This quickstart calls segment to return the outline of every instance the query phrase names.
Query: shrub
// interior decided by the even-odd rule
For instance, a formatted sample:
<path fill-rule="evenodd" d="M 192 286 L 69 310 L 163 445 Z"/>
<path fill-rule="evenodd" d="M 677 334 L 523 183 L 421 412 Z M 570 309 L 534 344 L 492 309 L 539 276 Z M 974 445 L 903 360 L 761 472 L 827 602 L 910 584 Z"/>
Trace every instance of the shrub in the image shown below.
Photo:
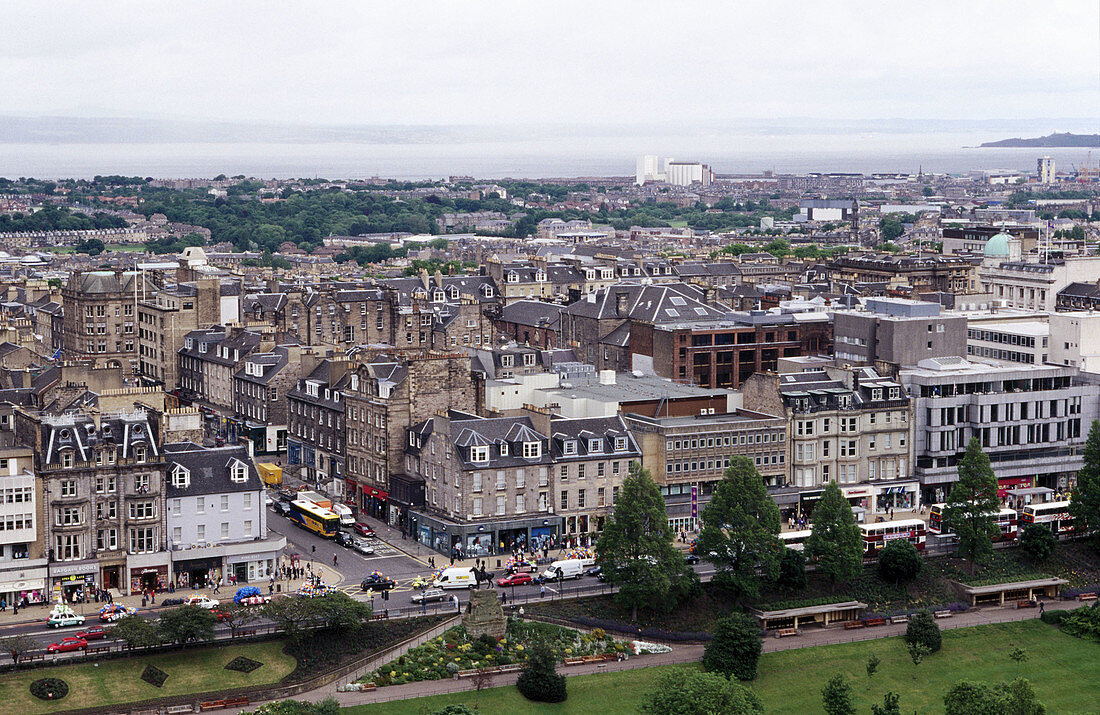
<path fill-rule="evenodd" d="M 655 689 L 647 695 L 639 707 L 640 712 L 650 715 L 665 715 L 671 713 L 678 715 L 707 715 L 720 712 L 724 715 L 754 715 L 764 712 L 762 705 L 757 697 L 751 690 L 720 675 L 712 673 L 704 673 L 685 668 L 676 668 L 664 673 L 658 678 Z"/>
<path fill-rule="evenodd" d="M 243 673 L 250 673 L 263 665 L 263 663 L 243 656 L 238 656 L 225 665 L 224 669 L 232 670 Z"/>
<path fill-rule="evenodd" d="M 942 637 L 939 626 L 935 622 L 933 614 L 930 610 L 924 609 L 910 616 L 908 623 L 905 636 L 906 645 L 918 643 L 926 646 L 931 654 L 937 652 L 942 647 Z"/>
<path fill-rule="evenodd" d="M 712 640 L 705 648 L 703 662 L 705 669 L 744 681 L 756 679 L 757 663 L 762 650 L 760 630 L 754 619 L 744 614 L 734 614 L 717 622 Z"/>
<path fill-rule="evenodd" d="M 1100 603 L 1094 603 L 1093 605 L 1079 608 L 1065 614 L 1061 621 L 1062 630 L 1069 635 L 1085 638 L 1100 638 Z"/>
<path fill-rule="evenodd" d="M 801 551 L 794 549 L 786 549 L 780 561 L 778 585 L 786 591 L 801 591 L 807 586 L 806 566 L 805 557 Z"/>
<path fill-rule="evenodd" d="M 554 703 L 563 702 L 567 699 L 566 678 L 555 671 L 555 659 L 548 645 L 538 642 L 531 650 L 526 665 L 517 682 L 517 688 L 524 697 L 531 701 Z"/>
<path fill-rule="evenodd" d="M 467 706 L 460 704 L 450 704 L 439 710 L 435 711 L 430 715 L 477 715 L 477 711 L 469 709 Z"/>
<path fill-rule="evenodd" d="M 66 681 L 56 678 L 43 678 L 33 681 L 30 685 L 30 692 L 36 697 L 42 700 L 59 700 L 65 697 L 69 693 L 69 688 Z"/>
<path fill-rule="evenodd" d="M 852 689 L 850 685 L 842 674 L 835 674 L 826 684 L 822 690 L 822 708 L 829 715 L 855 715 L 855 709 L 852 700 Z"/>
<path fill-rule="evenodd" d="M 1031 524 L 1024 528 L 1019 541 L 1021 548 L 1033 561 L 1042 562 L 1048 559 L 1054 551 L 1057 545 L 1057 541 L 1050 528 L 1041 524 Z"/>
<path fill-rule="evenodd" d="M 918 576 L 923 566 L 923 562 L 915 546 L 906 540 L 898 539 L 889 542 L 879 555 L 878 560 L 878 573 L 883 580 L 897 584 L 911 581 Z"/>

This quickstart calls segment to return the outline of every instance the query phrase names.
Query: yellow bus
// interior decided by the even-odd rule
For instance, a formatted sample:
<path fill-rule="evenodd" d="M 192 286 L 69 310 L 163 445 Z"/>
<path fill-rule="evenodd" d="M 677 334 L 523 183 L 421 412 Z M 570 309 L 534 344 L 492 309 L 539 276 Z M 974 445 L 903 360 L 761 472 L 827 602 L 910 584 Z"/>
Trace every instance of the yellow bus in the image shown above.
<path fill-rule="evenodd" d="M 339 516 L 330 510 L 319 506 L 310 501 L 304 500 L 296 500 L 291 503 L 288 517 L 296 522 L 299 526 L 315 533 L 325 538 L 334 538 L 339 528 Z"/>

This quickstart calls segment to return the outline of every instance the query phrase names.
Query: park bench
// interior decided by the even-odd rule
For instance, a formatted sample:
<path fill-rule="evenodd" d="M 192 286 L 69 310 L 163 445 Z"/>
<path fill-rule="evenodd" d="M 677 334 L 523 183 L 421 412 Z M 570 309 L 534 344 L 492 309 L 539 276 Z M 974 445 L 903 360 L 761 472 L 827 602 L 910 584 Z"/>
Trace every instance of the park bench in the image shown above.
<path fill-rule="evenodd" d="M 522 670 L 523 665 L 518 663 L 513 663 L 504 665 L 499 668 L 499 672 L 502 673 L 516 672 Z"/>
<path fill-rule="evenodd" d="M 238 697 L 226 699 L 225 701 L 225 707 L 235 707 L 239 706 L 248 705 L 250 701 L 248 696 L 239 696 Z"/>
<path fill-rule="evenodd" d="M 886 620 L 883 618 L 871 618 L 865 620 L 866 625 L 869 627 L 883 626 L 886 625 Z"/>
<path fill-rule="evenodd" d="M 361 685 L 361 691 L 373 691 L 377 689 L 377 686 L 372 682 L 368 682 L 370 683 L 365 683 Z"/>
<path fill-rule="evenodd" d="M 790 636 L 799 636 L 799 631 L 795 628 L 781 628 L 776 633 L 776 638 L 780 638 Z"/>
<path fill-rule="evenodd" d="M 1037 602 L 1033 600 L 1017 600 L 1016 603 L 1016 608 L 1020 609 L 1025 608 L 1033 608 L 1037 607 Z"/>
<path fill-rule="evenodd" d="M 468 678 L 472 677 L 478 674 L 479 670 L 477 669 L 467 669 L 465 670 L 460 670 L 456 675 L 458 679 Z"/>
<path fill-rule="evenodd" d="M 226 707 L 225 700 L 217 700 L 213 701 L 200 702 L 199 707 L 200 711 L 205 711 L 223 709 Z"/>
<path fill-rule="evenodd" d="M 564 665 L 568 666 L 579 665 L 584 664 L 585 660 L 583 657 L 571 657 L 564 659 Z"/>
<path fill-rule="evenodd" d="M 181 715 L 184 713 L 190 713 L 194 712 L 194 708 L 190 703 L 185 705 L 181 705 L 169 706 L 165 708 L 166 715 Z"/>
<path fill-rule="evenodd" d="M 41 654 L 35 654 L 25 655 L 20 659 L 22 662 L 26 662 L 43 661 L 45 658 L 45 654 L 39 653 Z"/>
<path fill-rule="evenodd" d="M 241 637 L 255 636 L 257 632 L 256 629 L 242 629 L 237 631 L 236 636 Z"/>
<path fill-rule="evenodd" d="M 908 615 L 897 615 L 891 617 L 890 620 L 892 624 L 906 624 L 908 621 Z"/>
<path fill-rule="evenodd" d="M 863 628 L 866 626 L 865 622 L 860 620 L 855 621 L 848 621 L 844 623 L 844 629 L 849 630 Z"/>
<path fill-rule="evenodd" d="M 1077 598 L 1080 601 L 1097 600 L 1098 596 L 1097 593 L 1091 592 L 1087 593 L 1083 593 L 1079 594 Z"/>
<path fill-rule="evenodd" d="M 112 647 L 109 645 L 98 645 L 100 646 L 88 647 L 85 652 L 88 654 L 101 653 L 99 652 L 109 651 Z"/>
<path fill-rule="evenodd" d="M 940 610 L 934 612 L 934 618 L 948 618 L 953 616 L 953 612 L 949 610 Z"/>
<path fill-rule="evenodd" d="M 128 715 L 160 715 L 160 711 L 157 709 L 148 709 L 144 710 L 133 711 Z"/>

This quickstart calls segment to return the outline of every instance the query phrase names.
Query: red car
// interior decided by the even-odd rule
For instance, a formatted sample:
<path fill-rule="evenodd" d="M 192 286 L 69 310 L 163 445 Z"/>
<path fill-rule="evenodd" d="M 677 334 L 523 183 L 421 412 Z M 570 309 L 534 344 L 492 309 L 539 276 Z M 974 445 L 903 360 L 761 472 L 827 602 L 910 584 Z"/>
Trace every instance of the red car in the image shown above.
<path fill-rule="evenodd" d="M 516 573 L 497 579 L 497 585 L 502 587 L 529 584 L 533 582 L 531 575 L 528 573 Z"/>
<path fill-rule="evenodd" d="M 372 527 L 365 523 L 361 522 L 356 522 L 353 527 L 353 530 L 357 533 L 365 537 L 372 537 L 376 535 Z"/>
<path fill-rule="evenodd" d="M 51 653 L 66 652 L 86 649 L 88 644 L 84 638 L 80 637 L 66 637 L 59 642 L 50 644 L 47 648 L 47 652 Z"/>
<path fill-rule="evenodd" d="M 104 639 L 107 635 L 107 631 L 104 627 L 98 626 L 93 626 L 77 633 L 76 637 L 87 640 Z"/>

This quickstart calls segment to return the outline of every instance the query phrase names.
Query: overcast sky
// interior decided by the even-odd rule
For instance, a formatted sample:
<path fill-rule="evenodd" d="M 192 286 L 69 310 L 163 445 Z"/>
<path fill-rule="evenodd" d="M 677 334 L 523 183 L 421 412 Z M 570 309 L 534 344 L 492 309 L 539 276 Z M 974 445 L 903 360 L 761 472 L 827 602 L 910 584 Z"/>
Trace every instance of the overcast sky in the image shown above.
<path fill-rule="evenodd" d="M 821 117 L 831 119 L 893 118 L 996 119 L 1015 117 L 1100 117 L 1100 2 L 1031 0 L 924 2 L 784 2 L 779 0 L 706 2 L 564 2 L 560 0 L 493 2 L 238 2 L 6 2 L 0 32 L 0 113 L 164 117 L 304 123 L 361 124 L 710 122 L 740 118 Z"/>

